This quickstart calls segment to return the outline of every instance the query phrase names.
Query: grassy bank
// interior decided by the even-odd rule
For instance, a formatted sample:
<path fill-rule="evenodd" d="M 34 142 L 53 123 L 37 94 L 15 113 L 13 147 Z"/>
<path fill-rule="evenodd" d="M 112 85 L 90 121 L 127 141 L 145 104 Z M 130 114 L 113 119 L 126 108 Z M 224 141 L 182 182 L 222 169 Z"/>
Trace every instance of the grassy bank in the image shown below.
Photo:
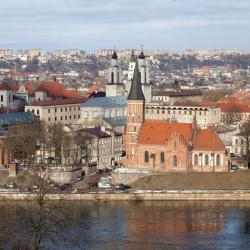
<path fill-rule="evenodd" d="M 223 190 L 240 189 L 250 189 L 250 170 L 232 172 L 224 173 L 169 173 L 144 177 L 133 184 L 133 188 L 140 189 L 155 189 L 178 190 L 191 190 L 195 189 L 204 190 L 210 190 L 219 189 Z"/>

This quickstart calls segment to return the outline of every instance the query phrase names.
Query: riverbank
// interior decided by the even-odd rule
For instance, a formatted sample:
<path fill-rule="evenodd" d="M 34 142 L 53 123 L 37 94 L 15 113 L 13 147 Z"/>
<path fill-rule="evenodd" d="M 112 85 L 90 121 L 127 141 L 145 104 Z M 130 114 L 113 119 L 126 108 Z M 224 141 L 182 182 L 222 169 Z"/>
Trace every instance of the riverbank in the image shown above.
<path fill-rule="evenodd" d="M 181 200 L 194 201 L 198 200 L 239 201 L 250 201 L 250 190 L 157 190 L 134 190 L 129 192 L 96 192 L 76 194 L 70 193 L 50 194 L 46 195 L 48 200 L 61 200 L 66 201 L 75 200 L 98 201 L 166 201 Z M 36 194 L 32 193 L 0 193 L 0 199 L 15 200 L 32 200 L 36 199 Z"/>
<path fill-rule="evenodd" d="M 165 190 L 250 190 L 250 170 L 238 170 L 234 172 L 208 173 L 193 172 L 187 173 L 167 173 L 155 175 L 146 176 L 134 182 L 131 186 L 135 189 Z"/>

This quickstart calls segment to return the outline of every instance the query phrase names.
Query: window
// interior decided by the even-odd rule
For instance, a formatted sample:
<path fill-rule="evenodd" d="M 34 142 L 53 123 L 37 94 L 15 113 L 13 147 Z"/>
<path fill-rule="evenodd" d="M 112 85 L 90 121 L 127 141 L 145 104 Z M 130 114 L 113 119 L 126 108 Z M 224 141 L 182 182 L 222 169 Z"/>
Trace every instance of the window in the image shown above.
<path fill-rule="evenodd" d="M 37 115 L 39 115 L 39 110 L 37 110 Z"/>
<path fill-rule="evenodd" d="M 194 164 L 197 165 L 198 165 L 198 156 L 199 155 L 195 154 L 194 159 Z"/>
<path fill-rule="evenodd" d="M 217 155 L 216 158 L 216 166 L 220 166 L 221 165 L 220 160 L 220 155 Z"/>
<path fill-rule="evenodd" d="M 63 112 L 63 108 L 61 108 L 61 112 Z"/>
<path fill-rule="evenodd" d="M 134 132 L 136 132 L 136 126 L 134 126 Z"/>
<path fill-rule="evenodd" d="M 55 108 L 55 112 L 57 112 L 57 108 Z"/>
<path fill-rule="evenodd" d="M 176 167 L 177 167 L 178 163 L 177 161 L 177 157 L 178 156 L 174 155 L 173 160 L 173 166 Z"/>
<path fill-rule="evenodd" d="M 165 156 L 163 150 L 160 155 L 161 163 L 164 163 L 165 161 Z"/>
<path fill-rule="evenodd" d="M 50 113 L 50 109 L 48 109 L 48 113 Z"/>
<path fill-rule="evenodd" d="M 78 107 L 78 110 L 80 110 L 80 107 Z"/>
<path fill-rule="evenodd" d="M 205 165 L 209 165 L 209 159 L 208 155 L 205 155 Z"/>
<path fill-rule="evenodd" d="M 67 116 L 65 116 L 65 120 L 67 120 Z"/>
<path fill-rule="evenodd" d="M 70 110 L 71 112 L 71 108 L 70 106 Z"/>
<path fill-rule="evenodd" d="M 67 112 L 67 108 L 65 108 L 66 113 Z"/>
<path fill-rule="evenodd" d="M 3 102 L 3 95 L 1 95 L 1 102 Z"/>
<path fill-rule="evenodd" d="M 145 151 L 144 156 L 144 162 L 147 163 L 149 162 L 149 155 L 148 151 Z"/>
<path fill-rule="evenodd" d="M 63 117 L 61 115 L 61 120 L 63 120 Z"/>
<path fill-rule="evenodd" d="M 48 118 L 49 123 L 50 122 L 50 118 Z"/>
<path fill-rule="evenodd" d="M 55 121 L 57 121 L 57 117 L 55 117 Z"/>
<path fill-rule="evenodd" d="M 79 120 L 80 119 L 80 115 L 78 115 Z"/>

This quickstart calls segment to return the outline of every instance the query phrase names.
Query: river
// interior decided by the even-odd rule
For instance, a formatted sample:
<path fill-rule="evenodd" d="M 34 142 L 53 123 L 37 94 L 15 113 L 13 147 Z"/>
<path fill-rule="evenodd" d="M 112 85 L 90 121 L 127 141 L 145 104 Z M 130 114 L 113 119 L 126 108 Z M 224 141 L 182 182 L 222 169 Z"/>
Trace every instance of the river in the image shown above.
<path fill-rule="evenodd" d="M 53 249 L 92 249 L 96 250 L 103 249 L 192 249 L 232 249 L 241 250 L 250 249 L 250 202 L 216 202 L 212 201 L 206 202 L 169 201 L 159 202 L 88 202 L 84 201 L 78 202 L 66 202 L 68 212 L 72 215 L 72 219 L 66 228 L 61 229 L 62 233 L 78 240 L 79 246 L 71 247 L 67 243 L 62 240 L 57 247 L 50 248 Z M 17 220 L 21 219 L 21 216 L 16 216 Z"/>

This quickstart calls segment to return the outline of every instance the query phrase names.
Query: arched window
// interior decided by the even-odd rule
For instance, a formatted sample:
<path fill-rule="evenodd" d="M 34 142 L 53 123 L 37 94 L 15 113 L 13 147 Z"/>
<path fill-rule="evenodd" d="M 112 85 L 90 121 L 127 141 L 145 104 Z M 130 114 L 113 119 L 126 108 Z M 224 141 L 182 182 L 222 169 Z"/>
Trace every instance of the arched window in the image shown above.
<path fill-rule="evenodd" d="M 164 163 L 165 161 L 165 155 L 163 151 L 162 151 L 160 155 L 161 163 Z"/>
<path fill-rule="evenodd" d="M 220 156 L 221 155 L 217 155 L 216 158 L 216 166 L 220 166 L 221 165 Z"/>
<path fill-rule="evenodd" d="M 114 81 L 114 72 L 112 72 L 111 75 L 111 82 L 113 85 Z"/>
<path fill-rule="evenodd" d="M 178 163 L 177 161 L 177 157 L 178 156 L 174 155 L 173 160 L 173 166 L 176 167 L 177 167 Z"/>
<path fill-rule="evenodd" d="M 149 162 L 149 155 L 148 151 L 145 151 L 144 156 L 144 162 L 147 163 Z"/>
<path fill-rule="evenodd" d="M 198 165 L 198 156 L 199 155 L 195 154 L 194 159 L 194 164 L 197 165 Z"/>
<path fill-rule="evenodd" d="M 209 156 L 207 155 L 205 155 L 205 165 L 209 165 Z"/>

